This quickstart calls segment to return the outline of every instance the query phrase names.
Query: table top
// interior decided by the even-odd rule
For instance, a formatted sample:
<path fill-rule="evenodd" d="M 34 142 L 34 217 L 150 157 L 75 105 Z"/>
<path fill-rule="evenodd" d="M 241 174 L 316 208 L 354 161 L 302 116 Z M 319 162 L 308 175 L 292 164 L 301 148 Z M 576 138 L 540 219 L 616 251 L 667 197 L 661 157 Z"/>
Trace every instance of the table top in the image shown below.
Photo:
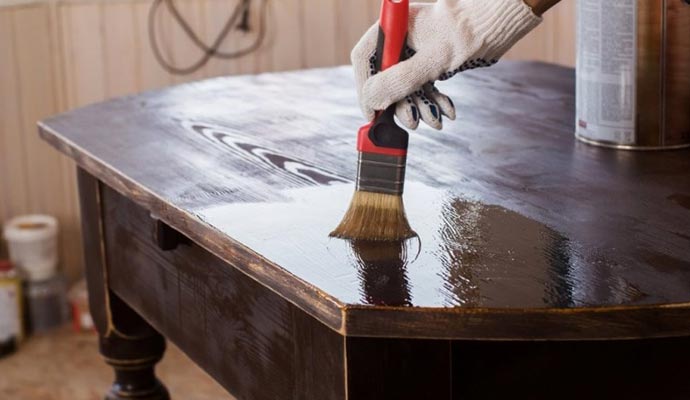
<path fill-rule="evenodd" d="M 411 135 L 405 203 L 409 219 L 419 238 L 403 243 L 353 243 L 328 237 L 350 203 L 356 166 L 355 138 L 362 119 L 357 107 L 352 74 L 348 67 L 251 76 L 217 78 L 109 101 L 57 116 L 40 123 L 41 135 L 97 178 L 132 199 L 204 247 L 328 325 L 344 334 L 466 338 L 592 338 L 690 335 L 690 243 L 690 152 L 621 152 L 581 144 L 574 140 L 574 70 L 540 63 L 503 62 L 492 68 L 467 73 L 439 86 L 455 100 L 459 116 L 440 132 L 422 128 Z"/>

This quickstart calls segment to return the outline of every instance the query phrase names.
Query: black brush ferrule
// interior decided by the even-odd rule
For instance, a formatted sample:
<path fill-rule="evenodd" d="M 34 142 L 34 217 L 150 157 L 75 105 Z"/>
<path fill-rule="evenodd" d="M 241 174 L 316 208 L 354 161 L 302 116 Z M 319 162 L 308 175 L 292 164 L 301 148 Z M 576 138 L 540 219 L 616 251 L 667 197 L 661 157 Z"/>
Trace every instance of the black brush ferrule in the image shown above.
<path fill-rule="evenodd" d="M 406 156 L 396 156 L 367 153 L 359 153 L 357 181 L 357 190 L 394 195 L 402 195 L 404 190 L 406 166 Z"/>

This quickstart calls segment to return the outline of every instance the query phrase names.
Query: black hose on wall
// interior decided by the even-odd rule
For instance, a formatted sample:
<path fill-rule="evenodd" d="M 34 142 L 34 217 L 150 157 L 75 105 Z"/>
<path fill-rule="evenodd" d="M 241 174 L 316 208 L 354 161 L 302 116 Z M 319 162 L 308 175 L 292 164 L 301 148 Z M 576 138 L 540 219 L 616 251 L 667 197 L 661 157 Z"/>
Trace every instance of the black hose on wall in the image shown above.
<path fill-rule="evenodd" d="M 266 36 L 267 24 L 268 0 L 258 0 L 260 4 L 260 19 L 258 33 L 254 41 L 246 47 L 229 52 L 220 51 L 220 48 L 234 27 L 238 28 L 244 32 L 250 32 L 249 15 L 251 8 L 251 0 L 241 0 L 236 6 L 216 38 L 210 46 L 200 39 L 176 6 L 174 0 L 154 0 L 149 11 L 148 22 L 148 31 L 149 39 L 154 56 L 160 65 L 169 73 L 179 75 L 186 75 L 194 73 L 205 66 L 211 58 L 228 59 L 234 59 L 242 57 L 255 51 L 263 44 Z M 204 53 L 197 61 L 187 66 L 181 67 L 174 65 L 164 57 L 161 51 L 156 33 L 156 16 L 162 3 L 165 4 L 175 20 L 195 46 Z"/>

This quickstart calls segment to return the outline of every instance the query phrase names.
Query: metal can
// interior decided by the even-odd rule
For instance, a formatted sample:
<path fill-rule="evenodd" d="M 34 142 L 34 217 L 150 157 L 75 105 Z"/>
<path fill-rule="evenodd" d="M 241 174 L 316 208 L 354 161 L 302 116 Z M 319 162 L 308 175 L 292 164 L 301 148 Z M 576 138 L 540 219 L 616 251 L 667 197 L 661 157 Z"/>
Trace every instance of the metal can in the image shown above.
<path fill-rule="evenodd" d="M 578 0 L 577 73 L 576 137 L 586 143 L 621 149 L 640 150 L 658 150 L 690 147 L 690 0 Z"/>
<path fill-rule="evenodd" d="M 9 261 L 0 260 L 0 357 L 13 353 L 22 339 L 24 334 L 22 314 L 22 289 L 21 282 L 15 270 Z"/>

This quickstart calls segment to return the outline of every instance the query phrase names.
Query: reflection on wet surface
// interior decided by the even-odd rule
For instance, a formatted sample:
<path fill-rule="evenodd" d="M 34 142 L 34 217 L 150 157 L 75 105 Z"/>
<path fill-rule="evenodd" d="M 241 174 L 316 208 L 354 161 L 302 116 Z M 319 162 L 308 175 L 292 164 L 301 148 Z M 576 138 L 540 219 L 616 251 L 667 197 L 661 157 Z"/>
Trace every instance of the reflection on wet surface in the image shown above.
<path fill-rule="evenodd" d="M 571 307 L 672 302 L 685 296 L 690 290 L 690 264 L 678 259 L 668 271 L 651 269 L 644 257 L 635 257 L 635 248 L 602 249 L 584 245 L 579 241 L 565 236 L 541 223 L 501 207 L 489 205 L 446 191 L 410 181 L 405 199 L 409 219 L 420 238 L 405 243 L 353 242 L 329 238 L 328 233 L 339 222 L 352 194 L 352 184 L 340 184 L 289 189 L 283 192 L 288 201 L 265 203 L 236 203 L 200 210 L 199 216 L 233 238 L 327 293 L 348 304 L 367 304 L 399 306 L 450 307 Z"/>
<path fill-rule="evenodd" d="M 400 306 L 407 306 L 411 305 L 410 285 L 407 276 L 407 264 L 415 259 L 410 259 L 409 246 L 418 246 L 419 240 L 415 238 L 408 241 L 383 242 L 379 241 L 350 241 L 354 260 L 356 264 L 361 285 L 361 296 L 363 303 L 375 305 Z"/>
<path fill-rule="evenodd" d="M 440 230 L 439 249 L 436 254 L 443 266 L 444 288 L 448 294 L 447 305 L 483 306 L 492 303 L 497 297 L 510 304 L 541 304 L 553 307 L 572 307 L 607 303 L 620 304 L 638 300 L 640 293 L 634 286 L 615 275 L 618 264 L 594 253 L 584 255 L 580 246 L 547 226 L 503 208 L 455 199 L 444 205 L 442 210 L 443 220 Z"/>

